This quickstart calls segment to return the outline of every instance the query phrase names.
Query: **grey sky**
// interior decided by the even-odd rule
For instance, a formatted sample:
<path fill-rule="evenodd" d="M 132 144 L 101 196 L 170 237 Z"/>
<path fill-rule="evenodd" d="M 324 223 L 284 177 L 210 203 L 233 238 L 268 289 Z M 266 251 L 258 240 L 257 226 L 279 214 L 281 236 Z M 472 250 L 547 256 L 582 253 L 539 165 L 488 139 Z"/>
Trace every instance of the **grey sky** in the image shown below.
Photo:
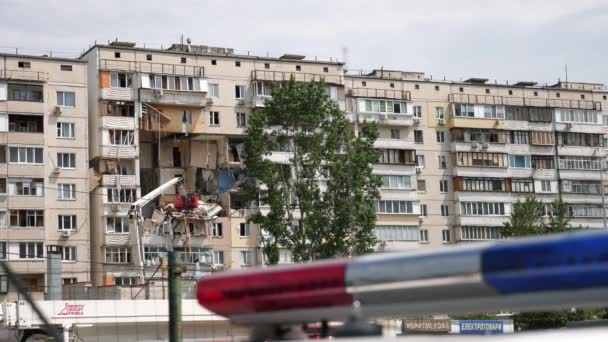
<path fill-rule="evenodd" d="M 564 77 L 564 64 L 568 64 L 570 80 L 608 83 L 608 69 L 604 61 L 608 53 L 604 35 L 608 27 L 608 0 L 524 0 L 492 1 L 486 0 L 430 1 L 287 0 L 211 1 L 48 0 L 0 0 L 0 51 L 9 51 L 18 46 L 22 51 L 39 54 L 52 49 L 56 54 L 76 56 L 96 40 L 105 41 L 117 38 L 153 47 L 177 42 L 182 33 L 196 44 L 231 47 L 239 51 L 252 51 L 258 54 L 278 55 L 285 52 L 324 56 L 342 57 L 342 48 L 347 47 L 349 69 L 367 69 L 378 68 L 423 71 L 435 77 L 457 79 L 475 76 L 501 80 L 528 80 L 551 82 Z"/>

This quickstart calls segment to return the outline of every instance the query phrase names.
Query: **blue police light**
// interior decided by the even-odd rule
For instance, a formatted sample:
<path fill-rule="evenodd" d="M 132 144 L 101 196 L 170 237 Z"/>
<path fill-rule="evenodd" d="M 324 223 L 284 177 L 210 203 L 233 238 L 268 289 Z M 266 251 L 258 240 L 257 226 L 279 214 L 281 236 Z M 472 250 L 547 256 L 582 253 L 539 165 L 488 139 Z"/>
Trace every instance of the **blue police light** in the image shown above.
<path fill-rule="evenodd" d="M 508 242 L 490 247 L 482 251 L 481 268 L 483 279 L 486 284 L 505 294 L 512 294 L 524 292 L 570 290 L 600 287 L 608 287 L 608 233 L 576 233 L 563 235 L 524 242 Z"/>

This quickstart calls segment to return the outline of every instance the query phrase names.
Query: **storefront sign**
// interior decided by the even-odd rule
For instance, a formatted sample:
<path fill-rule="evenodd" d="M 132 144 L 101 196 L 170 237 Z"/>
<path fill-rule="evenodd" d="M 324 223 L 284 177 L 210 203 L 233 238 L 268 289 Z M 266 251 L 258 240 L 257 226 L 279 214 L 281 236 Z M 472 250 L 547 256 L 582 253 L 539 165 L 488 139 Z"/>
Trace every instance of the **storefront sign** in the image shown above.
<path fill-rule="evenodd" d="M 65 303 L 65 305 L 57 314 L 57 315 L 68 316 L 82 316 L 84 313 L 84 305 L 74 304 Z"/>
<path fill-rule="evenodd" d="M 504 332 L 503 321 L 501 320 L 461 320 L 459 322 L 460 334 L 500 334 Z"/>
<path fill-rule="evenodd" d="M 425 320 L 404 320 L 404 325 L 405 333 L 447 333 L 451 331 L 451 320 L 438 320 L 429 319 Z"/>

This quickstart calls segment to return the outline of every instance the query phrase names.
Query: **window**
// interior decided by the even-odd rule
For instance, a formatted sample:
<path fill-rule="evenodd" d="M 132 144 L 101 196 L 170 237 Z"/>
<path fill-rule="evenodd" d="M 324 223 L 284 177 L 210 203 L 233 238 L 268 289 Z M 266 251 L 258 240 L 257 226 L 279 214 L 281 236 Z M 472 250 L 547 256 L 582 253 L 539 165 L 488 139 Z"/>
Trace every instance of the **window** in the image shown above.
<path fill-rule="evenodd" d="M 76 165 L 76 157 L 75 153 L 57 153 L 57 167 L 59 167 L 63 169 L 75 169 Z"/>
<path fill-rule="evenodd" d="M 377 203 L 377 212 L 385 214 L 413 214 L 413 201 L 384 200 L 378 200 Z"/>
<path fill-rule="evenodd" d="M 440 88 L 437 84 L 435 87 L 436 92 L 437 91 L 441 90 L 440 89 Z"/>
<path fill-rule="evenodd" d="M 551 186 L 551 181 L 545 180 L 541 180 L 541 192 L 550 192 L 552 191 Z"/>
<path fill-rule="evenodd" d="M 449 191 L 448 188 L 448 181 L 446 180 L 440 180 L 439 185 L 440 183 L 440 192 L 443 193 L 447 193 Z"/>
<path fill-rule="evenodd" d="M 541 131 L 531 131 L 530 134 L 530 144 L 535 145 L 553 145 L 554 143 L 554 136 L 553 132 Z"/>
<path fill-rule="evenodd" d="M 513 168 L 530 168 L 530 156 L 528 155 L 510 155 L 510 167 Z"/>
<path fill-rule="evenodd" d="M 585 99 L 585 95 L 583 94 L 580 95 L 581 99 Z"/>
<path fill-rule="evenodd" d="M 554 95 L 558 98 L 560 98 L 560 93 L 558 92 Z"/>
<path fill-rule="evenodd" d="M 382 175 L 381 178 L 383 183 L 381 189 L 411 189 L 411 176 L 403 175 Z"/>
<path fill-rule="evenodd" d="M 447 205 L 441 205 L 440 210 L 441 208 L 441 216 L 445 217 L 449 216 L 449 206 Z"/>
<path fill-rule="evenodd" d="M 400 129 L 395 128 L 391 128 L 391 139 L 400 139 Z"/>
<path fill-rule="evenodd" d="M 77 229 L 76 216 L 77 215 L 58 215 L 58 229 L 61 230 L 75 230 Z"/>
<path fill-rule="evenodd" d="M 601 134 L 572 133 L 569 132 L 558 132 L 558 144 L 562 145 L 573 146 L 603 147 L 603 135 Z"/>
<path fill-rule="evenodd" d="M 75 136 L 74 127 L 74 123 L 62 122 L 58 122 L 56 123 L 57 127 L 57 137 L 60 138 L 74 138 Z"/>
<path fill-rule="evenodd" d="M 525 131 L 508 131 L 509 143 L 514 144 L 529 144 L 529 132 Z"/>
<path fill-rule="evenodd" d="M 8 83 L 8 100 L 11 101 L 36 102 L 43 102 L 43 85 L 18 84 L 14 83 Z"/>
<path fill-rule="evenodd" d="M 114 52 L 114 57 L 116 58 L 120 58 L 121 57 L 121 53 L 119 52 Z"/>
<path fill-rule="evenodd" d="M 445 131 L 436 131 L 436 138 L 438 143 L 444 143 L 445 141 Z"/>
<path fill-rule="evenodd" d="M 394 88 L 395 87 L 394 83 L 390 82 L 392 83 L 389 84 L 390 88 Z"/>
<path fill-rule="evenodd" d="M 553 156 L 543 155 L 533 155 L 531 156 L 532 168 L 539 169 L 554 169 L 555 167 L 554 158 Z"/>
<path fill-rule="evenodd" d="M 209 249 L 200 247 L 193 247 L 189 248 L 174 248 L 179 254 L 179 258 L 181 262 L 188 263 L 196 263 L 198 262 L 204 264 L 211 264 L 212 260 L 211 261 L 212 255 Z"/>
<path fill-rule="evenodd" d="M 574 123 L 595 124 L 599 124 L 600 122 L 599 116 L 602 115 L 600 112 L 593 111 L 579 110 L 556 110 L 556 117 L 559 122 L 570 122 Z"/>
<path fill-rule="evenodd" d="M 301 66 L 300 65 L 296 65 L 296 67 L 295 65 L 296 71 L 301 71 Z"/>
<path fill-rule="evenodd" d="M 415 150 L 408 150 L 386 149 L 382 149 L 378 162 L 378 163 L 383 164 L 390 164 L 411 165 L 415 164 Z"/>
<path fill-rule="evenodd" d="M 414 130 L 414 137 L 415 143 L 421 144 L 424 143 L 423 135 L 423 131 L 421 130 Z"/>
<path fill-rule="evenodd" d="M 552 122 L 553 120 L 553 110 L 550 108 L 528 107 L 530 108 L 527 108 L 529 116 L 529 121 L 532 122 Z"/>
<path fill-rule="evenodd" d="M 131 203 L 135 201 L 137 196 L 136 195 L 136 189 L 113 189 L 109 188 L 107 191 L 107 199 L 109 203 Z"/>
<path fill-rule="evenodd" d="M 209 234 L 213 237 L 223 237 L 223 224 L 218 222 L 214 222 L 211 227 L 211 234 Z"/>
<path fill-rule="evenodd" d="M 76 250 L 76 246 L 61 246 L 61 260 L 64 261 L 76 261 L 77 259 Z"/>
<path fill-rule="evenodd" d="M 279 248 L 279 264 L 284 264 L 293 263 L 293 257 L 292 253 L 289 250 L 281 248 L 280 250 Z"/>
<path fill-rule="evenodd" d="M 436 107 L 436 118 L 439 119 L 444 119 L 444 108 L 442 107 Z"/>
<path fill-rule="evenodd" d="M 236 85 L 235 88 L 235 98 L 238 99 L 243 99 L 246 97 L 245 86 L 243 85 Z"/>
<path fill-rule="evenodd" d="M 19 242 L 19 259 L 40 259 L 44 258 L 43 247 L 43 242 Z"/>
<path fill-rule="evenodd" d="M 419 234 L 419 241 L 425 243 L 429 241 L 428 236 L 428 230 L 424 229 L 420 229 Z"/>
<path fill-rule="evenodd" d="M 10 226 L 17 228 L 27 228 L 44 227 L 44 210 L 22 209 L 11 209 L 10 212 Z"/>
<path fill-rule="evenodd" d="M 420 89 L 420 85 L 419 84 L 415 84 L 414 88 L 417 90 Z"/>
<path fill-rule="evenodd" d="M 571 204 L 566 206 L 569 217 L 602 217 L 603 213 L 602 206 L 600 205 L 586 204 Z"/>
<path fill-rule="evenodd" d="M 145 261 L 149 261 L 152 265 L 156 265 L 160 264 L 161 260 L 161 259 L 165 254 L 166 256 L 166 252 L 165 248 L 161 247 L 149 246 L 145 246 L 144 249 L 144 259 Z"/>
<path fill-rule="evenodd" d="M 180 60 L 181 63 L 183 64 L 187 63 L 187 58 L 185 57 L 181 57 Z"/>
<path fill-rule="evenodd" d="M 454 116 L 459 117 L 474 117 L 475 115 L 474 110 L 474 106 L 470 104 L 455 104 L 454 107 Z"/>
<path fill-rule="evenodd" d="M 422 118 L 422 111 L 421 106 L 417 105 L 418 106 L 413 106 L 413 113 L 414 117 L 418 118 Z"/>
<path fill-rule="evenodd" d="M 270 69 L 270 63 L 265 63 L 264 65 L 265 69 Z"/>
<path fill-rule="evenodd" d="M 249 251 L 241 251 L 241 265 L 244 266 L 249 266 L 252 264 L 251 261 L 251 252 Z"/>
<path fill-rule="evenodd" d="M 484 118 L 491 119 L 504 119 L 505 115 L 505 108 L 506 107 L 502 106 L 482 105 L 483 115 Z"/>
<path fill-rule="evenodd" d="M 60 65 L 60 70 L 63 71 L 72 71 L 73 69 L 72 65 Z"/>
<path fill-rule="evenodd" d="M 513 95 L 513 91 L 512 90 L 508 90 L 508 94 L 511 95 Z"/>
<path fill-rule="evenodd" d="M 57 195 L 57 199 L 60 200 L 74 200 L 76 199 L 76 195 L 75 184 L 58 184 Z"/>
<path fill-rule="evenodd" d="M 374 228 L 374 233 L 377 239 L 381 241 L 418 241 L 418 230 L 416 226 L 387 225 L 379 225 Z"/>
<path fill-rule="evenodd" d="M 420 204 L 420 216 L 425 217 L 429 216 L 428 215 L 427 209 L 427 205 L 425 204 Z"/>
<path fill-rule="evenodd" d="M 186 110 L 182 111 L 182 124 L 192 125 L 192 112 L 189 110 Z"/>
<path fill-rule="evenodd" d="M 30 62 L 22 61 L 18 61 L 18 67 L 21 68 L 25 68 L 29 69 L 31 67 L 31 63 Z"/>
<path fill-rule="evenodd" d="M 439 155 L 438 158 L 438 164 L 440 169 L 447 169 L 448 165 L 447 161 L 447 157 L 444 155 Z"/>
<path fill-rule="evenodd" d="M 215 97 L 219 97 L 219 84 L 210 84 L 212 83 L 208 84 L 208 92 L 209 96 Z"/>
<path fill-rule="evenodd" d="M 607 95 L 603 95 L 603 100 L 607 100 L 608 98 L 608 96 Z"/>
<path fill-rule="evenodd" d="M 44 196 L 44 179 L 40 178 L 10 178 L 9 181 L 10 194 L 17 196 Z"/>
<path fill-rule="evenodd" d="M 242 112 L 238 112 L 236 113 L 237 119 L 237 127 L 246 127 L 246 125 L 247 119 L 246 121 L 247 116 L 246 113 Z"/>
<path fill-rule="evenodd" d="M 501 239 L 502 237 L 501 232 L 500 234 L 501 227 L 492 227 L 470 226 L 464 226 L 460 227 L 461 233 L 461 240 L 490 240 Z"/>
<path fill-rule="evenodd" d="M 235 67 L 240 67 L 241 66 L 241 62 L 239 61 L 235 61 Z"/>
<path fill-rule="evenodd" d="M 240 233 L 240 237 L 249 237 L 251 234 L 250 229 L 250 225 L 247 223 L 240 223 L 239 228 Z"/>
<path fill-rule="evenodd" d="M 505 204 L 501 202 L 461 202 L 461 214 L 468 216 L 505 216 Z"/>
<path fill-rule="evenodd" d="M 533 94 L 534 96 L 538 96 L 538 92 L 536 91 L 534 91 Z"/>
<path fill-rule="evenodd" d="M 0 194 L 7 194 L 7 178 L 0 178 Z"/>
<path fill-rule="evenodd" d="M 117 286 L 130 286 L 137 285 L 137 277 L 128 277 L 123 276 L 119 277 L 114 277 L 114 285 Z"/>
<path fill-rule="evenodd" d="M 386 100 L 378 100 L 364 99 L 360 99 L 358 103 L 360 112 L 371 113 L 377 113 L 400 114 L 407 114 L 407 105 L 405 102 Z"/>
<path fill-rule="evenodd" d="M 486 94 L 490 94 L 490 89 L 487 89 L 486 87 L 485 92 Z"/>
<path fill-rule="evenodd" d="M 148 61 L 152 61 L 152 55 L 151 54 L 147 54 L 146 56 L 146 60 Z"/>
<path fill-rule="evenodd" d="M 128 233 L 129 231 L 129 226 L 128 217 L 115 217 L 109 216 L 111 217 L 106 217 L 106 233 Z"/>
<path fill-rule="evenodd" d="M 120 263 L 125 264 L 131 262 L 131 252 L 130 247 L 105 247 L 105 263 Z"/>
<path fill-rule="evenodd" d="M 73 92 L 58 91 L 57 94 L 57 104 L 58 106 L 67 107 L 75 107 L 75 93 Z"/>
<path fill-rule="evenodd" d="M 420 192 L 426 192 L 426 182 L 427 181 L 418 179 L 417 182 L 417 191 Z"/>
<path fill-rule="evenodd" d="M 217 65 L 217 60 L 211 60 L 211 64 L 213 65 Z"/>
<path fill-rule="evenodd" d="M 502 167 L 500 168 L 508 167 L 508 154 L 498 153 L 474 152 L 456 152 L 456 159 L 455 161 L 457 166 L 470 167 Z"/>
<path fill-rule="evenodd" d="M 512 192 L 525 193 L 530 193 L 534 192 L 534 181 L 530 179 L 512 179 L 511 182 L 511 190 Z"/>
<path fill-rule="evenodd" d="M 212 261 L 214 265 L 224 265 L 224 251 L 213 251 L 213 257 L 212 255 L 213 260 Z"/>
<path fill-rule="evenodd" d="M 209 111 L 209 125 L 212 126 L 219 126 L 220 122 L 219 117 L 219 112 L 215 111 L 211 111 L 210 113 Z"/>
<path fill-rule="evenodd" d="M 601 183 L 598 181 L 576 180 L 562 180 L 562 188 L 563 192 L 568 193 L 591 194 L 601 194 Z"/>
<path fill-rule="evenodd" d="M 458 177 L 454 179 L 454 191 L 467 191 L 490 192 L 506 192 L 506 180 L 497 178 L 470 178 L 466 177 L 460 178 Z"/>
<path fill-rule="evenodd" d="M 0 241 L 0 260 L 6 260 L 7 258 L 7 242 L 3 241 Z M 2 292 L 1 290 L 0 292 Z"/>
<path fill-rule="evenodd" d="M 425 166 L 425 160 L 424 155 L 416 155 L 415 158 L 416 158 L 415 162 L 416 166 L 420 168 L 424 168 Z"/>
<path fill-rule="evenodd" d="M 600 170 L 601 161 L 598 159 L 593 157 L 571 156 L 564 157 L 560 156 L 559 163 L 559 169 L 586 170 Z"/>
<path fill-rule="evenodd" d="M 328 67 L 323 67 L 323 71 L 326 73 L 328 73 Z"/>
<path fill-rule="evenodd" d="M 450 231 L 449 229 L 446 229 L 442 230 L 442 242 L 445 243 L 449 243 L 451 240 Z M 489 91 L 487 88 L 486 90 L 489 92 Z"/>
<path fill-rule="evenodd" d="M 112 72 L 110 73 L 111 79 L 111 87 L 114 88 L 131 88 L 132 86 L 132 75 L 128 73 L 118 72 Z"/>

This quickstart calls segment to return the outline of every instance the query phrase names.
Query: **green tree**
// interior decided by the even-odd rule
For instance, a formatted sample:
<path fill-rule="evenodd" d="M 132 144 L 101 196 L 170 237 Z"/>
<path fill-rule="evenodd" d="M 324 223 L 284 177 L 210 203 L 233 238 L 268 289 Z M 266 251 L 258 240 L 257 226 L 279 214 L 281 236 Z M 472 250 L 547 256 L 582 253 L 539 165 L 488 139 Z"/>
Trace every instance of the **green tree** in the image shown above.
<path fill-rule="evenodd" d="M 551 234 L 565 232 L 571 228 L 564 203 L 557 199 L 553 201 L 548 217 L 545 216 L 544 204 L 533 197 L 528 197 L 523 201 L 518 200 L 514 203 L 509 222 L 504 223 L 503 234 L 506 237 L 513 237 L 533 235 Z M 595 316 L 595 312 L 587 310 L 561 310 L 559 311 L 527 312 L 522 312 L 515 314 L 513 318 L 517 329 L 522 330 L 530 330 L 556 328 L 565 326 L 568 322 L 588 319 Z"/>
<path fill-rule="evenodd" d="M 250 175 L 257 180 L 257 188 L 262 202 L 266 202 L 267 210 L 261 211 L 249 219 L 259 225 L 262 233 L 263 250 L 269 264 L 278 263 L 280 247 L 290 250 L 296 262 L 341 255 L 358 255 L 370 251 L 376 242 L 372 231 L 375 225 L 375 201 L 379 195 L 379 177 L 372 175 L 371 163 L 378 159 L 378 154 L 373 145 L 379 134 L 375 124 L 362 124 L 361 134 L 355 134 L 337 104 L 326 95 L 325 84 L 316 82 L 302 83 L 292 79 L 273 88 L 272 97 L 266 100 L 264 108 L 257 109 L 251 115 L 245 141 L 244 161 Z M 289 152 L 288 157 L 279 161 L 270 159 L 273 151 Z"/>

